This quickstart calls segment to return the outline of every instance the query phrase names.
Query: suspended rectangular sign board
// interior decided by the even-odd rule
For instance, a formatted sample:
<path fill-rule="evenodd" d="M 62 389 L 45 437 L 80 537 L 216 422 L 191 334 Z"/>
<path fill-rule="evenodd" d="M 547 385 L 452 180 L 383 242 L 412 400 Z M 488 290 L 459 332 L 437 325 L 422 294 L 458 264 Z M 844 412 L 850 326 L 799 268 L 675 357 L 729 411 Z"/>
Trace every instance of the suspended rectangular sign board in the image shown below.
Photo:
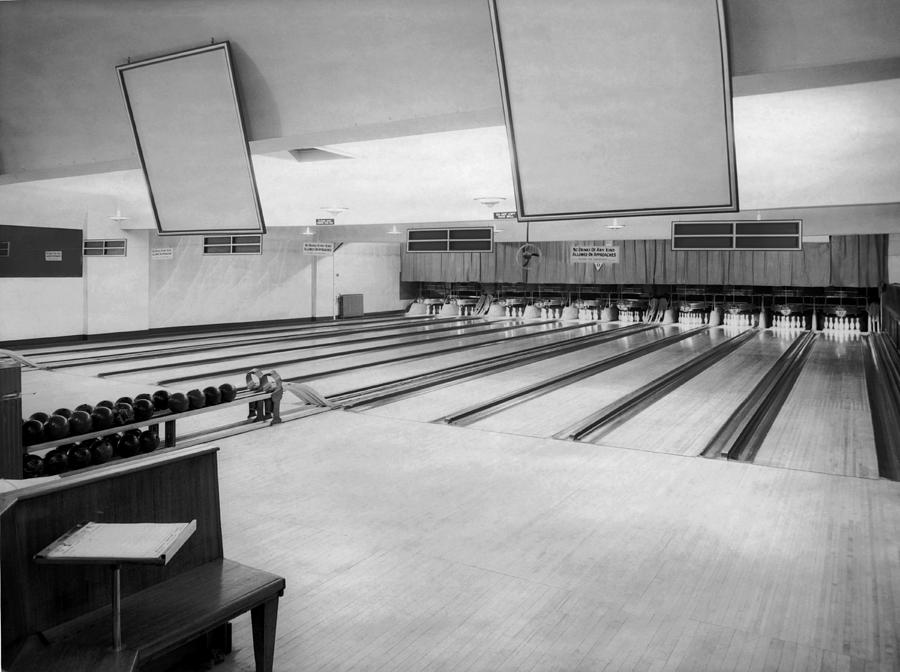
<path fill-rule="evenodd" d="M 594 245 L 574 245 L 570 247 L 570 263 L 619 263 L 619 252 L 620 248 L 618 246 Z"/>
<path fill-rule="evenodd" d="M 737 211 L 737 197 L 728 52 L 722 0 L 553 0 L 489 0 L 512 164 L 519 221 L 603 218 L 612 216 Z"/>
<path fill-rule="evenodd" d="M 303 255 L 322 256 L 329 256 L 333 254 L 334 244 L 330 242 L 303 242 Z"/>
<path fill-rule="evenodd" d="M 234 78 L 229 47 L 226 42 L 117 66 L 117 70 L 159 234 L 164 235 L 266 233 Z"/>

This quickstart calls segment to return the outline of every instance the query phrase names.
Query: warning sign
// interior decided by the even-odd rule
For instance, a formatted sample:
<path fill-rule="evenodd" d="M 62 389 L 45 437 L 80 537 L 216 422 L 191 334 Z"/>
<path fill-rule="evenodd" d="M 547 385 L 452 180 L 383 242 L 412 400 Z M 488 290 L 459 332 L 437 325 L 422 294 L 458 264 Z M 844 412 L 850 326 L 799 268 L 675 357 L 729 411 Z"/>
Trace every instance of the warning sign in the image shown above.
<path fill-rule="evenodd" d="M 151 248 L 151 259 L 155 260 L 164 259 L 173 259 L 174 255 L 174 248 Z"/>
<path fill-rule="evenodd" d="M 572 245 L 570 251 L 570 263 L 619 263 L 619 247 L 607 245 Z"/>
<path fill-rule="evenodd" d="M 330 256 L 333 252 L 333 243 L 329 242 L 303 242 L 303 254 L 315 256 Z"/>
<path fill-rule="evenodd" d="M 53 261 L 55 262 L 62 261 L 62 251 L 45 250 L 45 261 L 49 262 Z"/>

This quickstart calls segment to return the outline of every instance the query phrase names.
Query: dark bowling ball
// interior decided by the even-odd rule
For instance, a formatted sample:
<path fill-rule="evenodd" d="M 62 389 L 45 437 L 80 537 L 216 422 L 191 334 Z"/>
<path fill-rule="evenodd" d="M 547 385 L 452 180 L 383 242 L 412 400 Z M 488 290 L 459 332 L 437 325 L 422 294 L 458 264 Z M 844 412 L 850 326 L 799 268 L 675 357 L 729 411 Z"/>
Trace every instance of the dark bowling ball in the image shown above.
<path fill-rule="evenodd" d="M 108 400 L 103 400 L 99 402 L 98 402 L 96 406 L 97 407 L 106 407 L 112 410 L 114 409 L 115 405 L 112 401 Z"/>
<path fill-rule="evenodd" d="M 154 408 L 152 403 L 149 399 L 143 398 L 135 399 L 134 407 L 133 408 L 136 421 L 141 421 L 146 420 L 152 417 L 154 413 Z"/>
<path fill-rule="evenodd" d="M 46 422 L 49 418 L 49 414 L 42 412 L 36 412 L 30 415 L 29 419 L 39 420 L 42 424 Z"/>
<path fill-rule="evenodd" d="M 219 389 L 221 397 L 221 402 L 225 403 L 233 401 L 236 397 L 236 390 L 234 386 L 229 383 L 224 383 L 219 386 Z"/>
<path fill-rule="evenodd" d="M 72 416 L 73 411 L 67 408 L 63 407 L 58 409 L 53 412 L 53 415 L 60 415 L 68 419 Z"/>
<path fill-rule="evenodd" d="M 34 445 L 42 442 L 44 434 L 44 426 L 38 419 L 30 419 L 23 422 L 22 431 L 22 441 L 24 446 Z"/>
<path fill-rule="evenodd" d="M 114 412 L 106 406 L 97 406 L 91 415 L 93 427 L 98 431 L 111 428 L 114 423 Z"/>
<path fill-rule="evenodd" d="M 114 449 L 112 445 L 107 439 L 106 437 L 96 438 L 89 446 L 92 464 L 102 464 L 109 461 L 114 456 Z"/>
<path fill-rule="evenodd" d="M 92 429 L 92 419 L 90 414 L 84 411 L 75 411 L 69 419 L 69 435 L 75 435 L 84 434 L 90 432 Z"/>
<path fill-rule="evenodd" d="M 160 442 L 159 436 L 150 430 L 146 430 L 141 433 L 139 439 L 139 449 L 141 453 L 149 453 L 154 451 L 159 448 Z"/>
<path fill-rule="evenodd" d="M 173 412 L 177 413 L 187 411 L 189 408 L 189 402 L 185 394 L 180 392 L 176 392 L 169 395 L 168 402 L 168 408 Z"/>
<path fill-rule="evenodd" d="M 92 405 L 86 403 L 78 405 L 75 410 L 78 411 L 84 411 L 90 414 L 93 412 L 94 408 Z"/>
<path fill-rule="evenodd" d="M 187 394 L 190 409 L 197 409 L 205 407 L 205 395 L 198 389 L 192 389 Z"/>
<path fill-rule="evenodd" d="M 35 454 L 25 454 L 23 462 L 23 478 L 32 478 L 42 476 L 44 472 L 43 458 Z"/>
<path fill-rule="evenodd" d="M 113 449 L 113 453 L 116 454 L 116 450 L 118 443 L 122 437 L 122 433 L 114 433 L 116 434 L 111 434 L 101 437 L 109 443 Z"/>
<path fill-rule="evenodd" d="M 117 399 L 116 402 L 117 405 L 122 403 L 126 403 L 133 406 L 134 401 L 132 397 L 124 396 Z"/>
<path fill-rule="evenodd" d="M 44 426 L 44 438 L 51 441 L 60 439 L 66 437 L 69 431 L 69 426 L 67 418 L 61 415 L 55 414 L 50 416 Z"/>
<path fill-rule="evenodd" d="M 45 454 L 43 459 L 44 469 L 44 473 L 48 475 L 54 475 L 65 472 L 68 468 L 68 461 L 66 451 L 60 447 L 52 450 Z"/>
<path fill-rule="evenodd" d="M 67 453 L 68 465 L 70 469 L 78 469 L 86 467 L 91 464 L 91 454 L 89 446 L 82 443 L 68 445 Z"/>
<path fill-rule="evenodd" d="M 124 402 L 117 402 L 113 413 L 118 416 L 118 425 L 129 424 L 135 422 L 135 414 L 133 406 L 131 404 Z"/>
<path fill-rule="evenodd" d="M 152 400 L 155 410 L 167 410 L 168 408 L 169 395 L 167 391 L 163 390 L 159 390 L 152 394 Z"/>
<path fill-rule="evenodd" d="M 138 453 L 140 448 L 139 443 L 139 433 L 136 435 L 130 431 L 123 434 L 118 443 L 115 449 L 115 453 L 121 457 L 125 458 L 132 457 Z"/>
<path fill-rule="evenodd" d="M 203 393 L 205 398 L 205 406 L 211 406 L 221 403 L 221 393 L 218 387 L 212 386 L 208 386 L 203 389 Z"/>

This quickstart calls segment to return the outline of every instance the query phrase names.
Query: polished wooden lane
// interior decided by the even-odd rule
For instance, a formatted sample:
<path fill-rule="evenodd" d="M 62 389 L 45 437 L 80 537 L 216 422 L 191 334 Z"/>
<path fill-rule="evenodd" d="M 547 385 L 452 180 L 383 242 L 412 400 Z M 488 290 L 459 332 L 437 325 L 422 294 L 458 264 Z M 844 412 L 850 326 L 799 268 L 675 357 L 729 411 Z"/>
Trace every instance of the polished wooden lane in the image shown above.
<path fill-rule="evenodd" d="M 472 427 L 487 430 L 548 437 L 693 358 L 724 339 L 723 331 L 716 329 L 703 331 L 684 340 L 569 385 L 511 407 L 473 423 Z M 677 333 L 682 327 L 671 326 L 665 331 Z"/>
<path fill-rule="evenodd" d="M 279 608 L 276 670 L 536 670 L 830 671 L 898 669 L 900 568 L 896 560 L 900 526 L 900 483 L 853 478 L 388 419 L 366 414 L 336 412 L 285 424 L 257 434 L 221 441 L 220 470 L 225 552 L 230 557 L 286 576 L 288 589 Z M 251 670 L 251 650 L 244 646 L 217 669 L 230 672 Z M 235 622 L 235 641 L 247 642 L 248 618 Z"/>
<path fill-rule="evenodd" d="M 600 359 L 622 353 L 631 348 L 638 347 L 663 337 L 667 332 L 674 333 L 676 328 L 661 329 L 657 330 L 638 332 L 613 341 L 598 344 L 586 349 L 546 359 L 509 370 L 481 376 L 477 378 L 423 392 L 412 397 L 366 411 L 378 415 L 426 422 L 436 420 L 451 412 L 476 403 L 482 402 L 515 389 L 544 380 L 558 374 L 579 369 Z M 611 330 L 609 325 L 601 325 Z"/>
<path fill-rule="evenodd" d="M 692 455 L 699 455 L 722 424 L 747 396 L 790 344 L 793 337 L 771 331 L 760 331 L 757 337 L 620 426 L 604 433 L 597 441 L 610 445 L 636 449 Z M 730 329 L 722 328 L 723 333 L 737 333 Z M 585 440 L 593 440 L 589 435 Z"/>
<path fill-rule="evenodd" d="M 872 421 L 865 379 L 865 354 L 867 346 L 865 337 L 843 333 L 831 334 L 827 332 L 819 335 L 796 384 L 774 422 L 754 461 L 758 464 L 872 478 L 879 476 Z"/>

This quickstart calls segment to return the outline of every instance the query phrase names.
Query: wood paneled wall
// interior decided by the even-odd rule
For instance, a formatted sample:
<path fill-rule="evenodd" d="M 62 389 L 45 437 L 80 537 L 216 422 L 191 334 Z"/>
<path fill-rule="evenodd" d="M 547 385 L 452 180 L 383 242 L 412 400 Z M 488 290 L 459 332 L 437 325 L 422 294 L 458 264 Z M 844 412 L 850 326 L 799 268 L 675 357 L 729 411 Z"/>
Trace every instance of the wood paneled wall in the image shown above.
<path fill-rule="evenodd" d="M 515 254 L 521 243 L 496 243 L 494 254 L 464 253 L 402 253 L 401 280 L 409 282 L 441 282 L 607 284 L 804 286 L 875 287 L 886 281 L 887 235 L 863 235 L 831 236 L 831 243 L 808 243 L 799 251 L 673 251 L 669 240 L 631 240 L 615 241 L 621 247 L 619 264 L 606 264 L 597 271 L 592 264 L 574 264 L 569 261 L 570 246 L 586 244 L 603 244 L 602 241 L 548 241 L 537 243 L 542 252 L 539 264 L 525 275 L 516 262 Z"/>

